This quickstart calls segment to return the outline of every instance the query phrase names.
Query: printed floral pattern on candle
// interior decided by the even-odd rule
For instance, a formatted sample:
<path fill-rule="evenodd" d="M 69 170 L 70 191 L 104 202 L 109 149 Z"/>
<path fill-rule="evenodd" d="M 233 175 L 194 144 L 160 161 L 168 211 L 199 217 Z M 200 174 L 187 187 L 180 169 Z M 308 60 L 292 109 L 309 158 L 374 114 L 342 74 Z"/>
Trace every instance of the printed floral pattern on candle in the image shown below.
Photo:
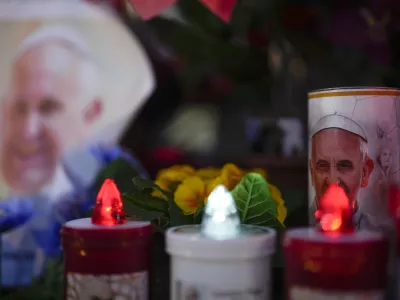
<path fill-rule="evenodd" d="M 147 300 L 148 284 L 148 275 L 146 271 L 140 272 L 128 274 L 108 275 L 93 275 L 74 273 L 67 273 L 67 300 L 91 300 L 95 299 L 102 300 Z"/>
<path fill-rule="evenodd" d="M 384 299 L 382 291 L 371 291 L 361 292 L 363 291 L 355 292 L 335 292 L 330 291 L 330 292 L 303 287 L 295 287 L 290 290 L 289 300 L 382 300 Z"/>
<path fill-rule="evenodd" d="M 257 300 L 268 299 L 266 295 L 267 295 L 266 288 L 262 287 L 254 287 L 231 289 L 216 288 L 210 287 L 203 285 L 193 284 L 179 280 L 175 281 L 176 296 L 177 295 L 175 299 L 188 300 L 211 300 L 246 299 Z"/>

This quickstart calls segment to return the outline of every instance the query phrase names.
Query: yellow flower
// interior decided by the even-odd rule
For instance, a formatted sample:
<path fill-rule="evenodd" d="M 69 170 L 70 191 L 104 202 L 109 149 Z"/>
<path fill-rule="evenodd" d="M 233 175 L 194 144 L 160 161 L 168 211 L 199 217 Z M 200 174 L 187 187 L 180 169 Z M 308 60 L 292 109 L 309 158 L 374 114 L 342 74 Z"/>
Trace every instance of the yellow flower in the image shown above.
<path fill-rule="evenodd" d="M 208 198 L 208 197 L 211 193 L 218 185 L 223 185 L 221 177 L 217 177 L 212 181 L 207 183 L 206 186 L 206 197 L 204 199 L 204 204 L 207 204 Z"/>
<path fill-rule="evenodd" d="M 223 166 L 220 177 L 223 184 L 228 190 L 232 190 L 241 180 L 242 178 L 245 174 L 245 172 L 243 171 L 238 167 L 235 164 L 229 163 Z"/>
<path fill-rule="evenodd" d="M 170 182 L 181 182 L 185 179 L 195 174 L 195 172 L 194 168 L 188 165 L 175 165 L 169 168 L 160 170 L 157 175 L 157 180 L 160 180 Z"/>
<path fill-rule="evenodd" d="M 285 225 L 284 222 L 287 216 L 287 209 L 285 205 L 283 205 L 279 204 L 277 208 L 277 217 L 281 224 L 284 225 Z"/>
<path fill-rule="evenodd" d="M 268 188 L 269 188 L 271 194 L 271 198 L 278 204 L 277 211 L 277 217 L 281 224 L 284 225 L 284 222 L 287 216 L 287 209 L 285 206 L 284 199 L 283 201 L 282 195 L 280 191 L 277 187 L 270 184 L 268 184 Z"/>
<path fill-rule="evenodd" d="M 163 190 L 165 191 L 169 191 L 169 189 L 167 181 L 160 180 L 156 180 L 154 183 Z M 157 190 L 153 190 L 152 195 L 153 197 L 162 198 L 160 199 L 165 199 L 163 195 L 158 191 Z"/>
<path fill-rule="evenodd" d="M 155 183 L 164 190 L 169 191 L 174 191 L 179 184 L 184 180 L 189 177 L 194 176 L 195 172 L 194 168 L 189 165 L 175 165 L 169 168 L 160 170 L 157 175 Z M 155 197 L 163 198 L 159 191 L 153 191 L 152 194 Z"/>
<path fill-rule="evenodd" d="M 221 172 L 220 168 L 208 167 L 206 168 L 201 168 L 196 171 L 196 176 L 197 176 L 205 181 L 211 181 L 220 176 Z"/>
<path fill-rule="evenodd" d="M 261 175 L 262 175 L 265 179 L 267 175 L 265 170 L 261 168 L 256 168 L 244 171 L 234 164 L 230 163 L 228 163 L 223 166 L 220 177 L 222 178 L 222 183 L 230 190 L 231 190 L 241 181 L 242 177 L 249 173 L 257 173 Z"/>
<path fill-rule="evenodd" d="M 282 198 L 282 194 L 279 189 L 275 186 L 271 184 L 268 184 L 268 188 L 271 194 L 271 198 L 278 204 L 284 204 L 284 200 Z"/>
<path fill-rule="evenodd" d="M 190 215 L 195 213 L 197 209 L 201 206 L 208 194 L 207 195 L 208 190 L 206 184 L 198 177 L 194 176 L 186 179 L 178 186 L 174 194 L 175 202 L 180 209 L 182 210 L 185 215 Z"/>

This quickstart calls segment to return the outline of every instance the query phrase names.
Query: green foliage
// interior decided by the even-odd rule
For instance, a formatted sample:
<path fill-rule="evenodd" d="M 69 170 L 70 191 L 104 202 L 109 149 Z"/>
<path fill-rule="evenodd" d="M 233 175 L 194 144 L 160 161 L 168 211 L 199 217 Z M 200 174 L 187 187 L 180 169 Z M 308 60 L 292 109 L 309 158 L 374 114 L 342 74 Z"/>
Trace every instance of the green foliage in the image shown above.
<path fill-rule="evenodd" d="M 162 217 L 164 214 L 161 212 L 151 210 L 147 210 L 132 203 L 128 200 L 126 200 L 126 196 L 123 196 L 124 210 L 127 217 L 135 220 L 144 221 L 151 221 L 158 218 Z"/>
<path fill-rule="evenodd" d="M 162 231 L 171 226 L 195 224 L 201 223 L 203 213 L 204 209 L 204 205 L 198 208 L 194 214 L 186 216 L 176 204 L 172 193 L 164 191 L 151 180 L 136 177 L 133 180 L 136 192 L 123 194 L 124 203 L 128 204 L 132 206 L 132 211 L 128 214 L 140 220 L 152 221 L 158 230 Z M 242 223 L 272 227 L 280 231 L 285 227 L 277 220 L 277 204 L 272 198 L 266 181 L 263 176 L 255 173 L 250 173 L 243 177 L 241 181 L 232 192 L 234 198 L 239 212 Z M 160 193 L 166 200 L 158 198 L 151 195 L 154 190 Z"/>
<path fill-rule="evenodd" d="M 177 205 L 174 200 L 175 199 L 170 199 L 169 204 L 169 217 L 170 225 L 171 227 L 175 226 L 184 225 L 194 224 L 194 215 L 184 215 L 182 211 Z"/>
<path fill-rule="evenodd" d="M 170 226 L 177 226 L 187 224 L 193 224 L 195 219 L 194 215 L 184 215 L 180 208 L 175 203 L 173 194 L 162 189 L 151 180 L 150 180 L 137 177 L 132 180 L 135 187 L 138 192 L 124 194 L 124 200 L 139 207 L 144 210 L 161 213 L 162 214 L 146 220 L 152 221 L 159 231 L 163 231 Z M 159 192 L 165 199 L 165 200 L 155 197 L 150 194 L 154 191 Z M 139 216 L 139 219 L 145 219 L 140 217 L 145 215 L 139 212 L 135 212 L 135 216 Z"/>
<path fill-rule="evenodd" d="M 136 188 L 140 191 L 156 191 L 163 195 L 164 199 L 168 201 L 173 198 L 173 194 L 160 188 L 159 186 L 155 184 L 153 180 L 141 178 L 142 177 L 136 177 L 132 180 Z"/>
<path fill-rule="evenodd" d="M 162 199 L 153 196 L 144 192 L 133 192 L 135 193 L 128 194 L 124 193 L 123 198 L 125 202 L 128 202 L 136 206 L 149 211 L 153 211 L 163 213 L 167 213 L 169 207 L 168 202 Z"/>
<path fill-rule="evenodd" d="M 243 177 L 240 183 L 236 186 L 232 192 L 242 223 L 263 226 L 268 226 L 279 230 L 283 230 L 283 225 L 277 220 L 277 204 L 271 197 L 267 182 L 262 175 L 255 173 L 249 173 Z"/>
<path fill-rule="evenodd" d="M 119 190 L 127 193 L 131 193 L 137 191 L 136 186 L 132 184 L 132 178 L 139 176 L 138 172 L 132 164 L 128 161 L 124 159 L 120 158 L 113 161 L 104 168 L 98 175 L 95 181 L 95 188 L 97 192 L 103 183 L 107 178 L 113 179 L 117 185 Z"/>
<path fill-rule="evenodd" d="M 272 198 L 265 178 L 259 174 L 254 173 L 250 173 L 243 177 L 241 181 L 232 192 L 234 198 L 241 218 L 242 223 L 256 225 L 267 226 L 277 230 L 278 238 L 280 242 L 282 234 L 285 227 L 277 220 L 277 203 Z M 282 248 L 279 242 L 277 243 L 277 251 L 275 251 L 273 260 L 272 261 L 274 267 L 281 268 L 284 266 L 284 260 Z"/>

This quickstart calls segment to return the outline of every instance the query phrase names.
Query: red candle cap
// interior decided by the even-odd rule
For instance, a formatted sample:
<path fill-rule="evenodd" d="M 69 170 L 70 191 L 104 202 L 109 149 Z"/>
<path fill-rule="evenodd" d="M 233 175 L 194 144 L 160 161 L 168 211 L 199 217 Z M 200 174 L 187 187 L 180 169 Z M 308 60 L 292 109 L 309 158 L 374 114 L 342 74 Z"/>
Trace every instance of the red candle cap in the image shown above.
<path fill-rule="evenodd" d="M 320 200 L 318 209 L 315 213 L 315 217 L 319 222 L 321 230 L 325 232 L 348 232 L 354 230 L 352 220 L 353 211 L 350 204 L 349 200 L 343 188 L 336 184 L 331 184 L 328 188 L 325 193 Z"/>
<path fill-rule="evenodd" d="M 114 226 L 112 225 L 122 224 L 126 222 L 125 215 L 123 208 L 123 204 L 120 193 L 114 181 L 110 179 L 106 179 L 100 189 L 98 193 L 95 206 L 93 211 L 92 218 L 92 224 L 108 226 Z"/>

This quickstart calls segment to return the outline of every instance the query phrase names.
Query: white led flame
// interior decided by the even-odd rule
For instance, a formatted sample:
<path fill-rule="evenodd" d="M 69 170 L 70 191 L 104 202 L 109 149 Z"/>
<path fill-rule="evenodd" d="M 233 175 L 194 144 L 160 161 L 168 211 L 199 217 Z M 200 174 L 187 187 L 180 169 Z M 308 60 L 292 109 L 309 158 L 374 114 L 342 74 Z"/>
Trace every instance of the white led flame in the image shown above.
<path fill-rule="evenodd" d="M 240 232 L 240 220 L 234 200 L 231 194 L 223 185 L 218 185 L 209 196 L 203 217 L 202 223 L 201 225 L 203 234 L 208 237 L 215 239 L 229 239 L 238 236 Z"/>

